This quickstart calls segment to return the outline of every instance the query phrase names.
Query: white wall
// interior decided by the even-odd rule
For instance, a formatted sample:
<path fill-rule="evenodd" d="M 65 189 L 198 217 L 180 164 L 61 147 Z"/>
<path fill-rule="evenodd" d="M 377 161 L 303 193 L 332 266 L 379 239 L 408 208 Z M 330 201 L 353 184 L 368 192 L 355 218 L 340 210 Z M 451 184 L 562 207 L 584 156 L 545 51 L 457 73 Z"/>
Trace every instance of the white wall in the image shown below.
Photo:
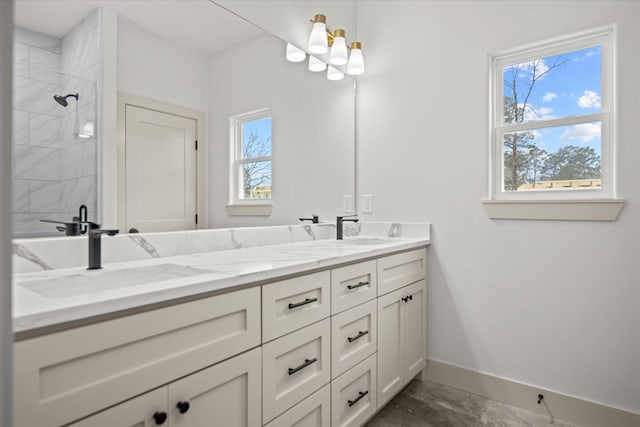
<path fill-rule="evenodd" d="M 12 426 L 12 372 L 13 334 L 11 300 L 12 302 L 11 281 L 12 268 L 11 263 L 12 211 L 12 177 L 11 173 L 12 157 L 11 150 L 12 132 L 12 65 L 13 55 L 12 51 L 13 31 L 13 1 L 0 1 L 0 201 L 0 267 L 0 426 Z"/>
<path fill-rule="evenodd" d="M 118 90 L 195 109 L 206 112 L 208 107 L 208 59 L 207 55 L 188 49 L 163 39 L 145 30 L 139 26 L 123 17 L 118 18 Z"/>
<path fill-rule="evenodd" d="M 285 60 L 285 42 L 265 33 L 212 57 L 210 65 L 209 178 L 208 183 L 209 227 L 294 224 L 298 218 L 318 214 L 323 221 L 330 221 L 342 212 L 342 194 L 353 194 L 354 188 L 353 114 L 354 106 L 353 82 L 350 78 L 335 82 L 326 80 L 326 73 L 312 73 L 307 70 L 307 63 L 291 63 Z M 273 211 L 270 217 L 232 217 L 227 215 L 226 206 L 229 201 L 229 176 L 230 154 L 229 117 L 264 108 L 272 108 L 273 178 Z"/>
<path fill-rule="evenodd" d="M 359 24 L 366 47 L 367 73 L 361 82 L 359 103 L 360 161 L 360 192 L 375 195 L 374 213 L 361 218 L 375 220 L 431 221 L 434 229 L 429 264 L 429 357 L 434 359 L 637 412 L 640 408 L 640 185 L 639 103 L 640 41 L 640 3 L 636 1 L 521 1 L 515 2 L 493 1 L 360 1 Z M 618 26 L 618 149 L 619 195 L 628 201 L 617 222 L 494 221 L 487 218 L 481 203 L 487 196 L 489 53 L 615 22 Z"/>

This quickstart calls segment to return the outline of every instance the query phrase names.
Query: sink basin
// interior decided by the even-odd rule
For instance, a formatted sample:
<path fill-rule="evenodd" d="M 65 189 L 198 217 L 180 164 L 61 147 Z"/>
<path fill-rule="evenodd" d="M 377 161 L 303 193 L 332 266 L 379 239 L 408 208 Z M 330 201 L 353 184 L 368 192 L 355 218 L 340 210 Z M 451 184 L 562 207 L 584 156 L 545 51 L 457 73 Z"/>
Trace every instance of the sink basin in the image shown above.
<path fill-rule="evenodd" d="M 161 264 L 151 266 L 117 270 L 94 270 L 76 274 L 53 278 L 25 282 L 18 285 L 26 289 L 48 298 L 62 298 L 103 291 L 164 281 L 173 279 L 184 278 L 204 274 L 210 274 L 212 271 L 187 266 L 172 264 Z"/>
<path fill-rule="evenodd" d="M 341 242 L 355 245 L 378 245 L 391 243 L 393 241 L 391 238 L 371 237 L 359 237 L 355 238 L 346 238 Z"/>

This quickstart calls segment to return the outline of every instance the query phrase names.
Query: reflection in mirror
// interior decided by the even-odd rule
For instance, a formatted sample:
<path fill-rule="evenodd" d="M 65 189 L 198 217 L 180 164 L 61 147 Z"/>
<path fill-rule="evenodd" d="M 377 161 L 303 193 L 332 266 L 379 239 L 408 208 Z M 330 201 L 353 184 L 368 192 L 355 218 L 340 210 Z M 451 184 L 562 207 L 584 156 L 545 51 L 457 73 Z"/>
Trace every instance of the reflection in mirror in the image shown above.
<path fill-rule="evenodd" d="M 95 129 L 97 117 L 96 89 L 97 75 L 97 13 L 93 13 L 81 21 L 62 37 L 53 37 L 17 26 L 14 33 L 14 81 L 13 188 L 14 236 L 60 235 L 54 225 L 39 220 L 71 221 L 78 213 L 79 206 L 84 204 L 93 219 L 97 213 L 97 163 Z"/>
<path fill-rule="evenodd" d="M 354 193 L 354 100 L 353 81 L 349 78 L 336 82 L 327 81 L 325 73 L 310 73 L 305 62 L 296 64 L 285 61 L 285 41 L 263 31 L 214 3 L 173 1 L 109 2 L 98 0 L 57 1 L 17 0 L 16 5 L 14 114 L 14 233 L 15 237 L 62 236 L 54 224 L 39 221 L 44 219 L 68 222 L 78 215 L 79 205 L 87 205 L 89 221 L 101 222 L 104 209 L 115 210 L 113 206 L 101 206 L 104 200 L 123 200 L 102 194 L 101 170 L 120 170 L 116 165 L 106 165 L 100 158 L 106 144 L 116 144 L 112 140 L 101 141 L 102 98 L 100 74 L 117 72 L 115 90 L 204 112 L 206 119 L 206 131 L 202 147 L 206 176 L 204 196 L 198 202 L 201 217 L 198 228 L 211 227 L 292 224 L 301 216 L 320 215 L 320 219 L 329 221 L 342 211 L 342 196 Z M 232 145 L 230 125 L 232 117 L 263 109 L 271 110 L 272 118 L 272 195 L 270 215 L 248 215 L 232 202 Z M 103 29 L 105 10 L 117 15 L 117 27 L 113 35 L 117 50 L 117 65 L 105 63 L 98 41 L 109 33 Z M 54 100 L 54 95 L 75 94 L 79 97 L 66 97 L 66 108 Z M 88 139 L 79 136 L 86 131 L 95 134 Z"/>

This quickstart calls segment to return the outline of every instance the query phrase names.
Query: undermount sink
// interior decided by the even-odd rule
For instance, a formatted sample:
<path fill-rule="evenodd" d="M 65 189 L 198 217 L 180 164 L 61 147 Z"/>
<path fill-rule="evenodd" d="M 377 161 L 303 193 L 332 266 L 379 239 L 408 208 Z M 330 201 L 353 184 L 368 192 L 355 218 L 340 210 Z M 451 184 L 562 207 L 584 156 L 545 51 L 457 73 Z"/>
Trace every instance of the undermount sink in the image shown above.
<path fill-rule="evenodd" d="M 387 244 L 393 242 L 392 238 L 372 237 L 357 237 L 353 238 L 346 238 L 341 242 L 345 243 L 357 245 L 378 245 Z"/>
<path fill-rule="evenodd" d="M 140 285 L 212 273 L 211 271 L 192 267 L 174 264 L 161 264 L 151 266 L 114 270 L 92 270 L 81 273 L 53 278 L 25 282 L 18 284 L 28 290 L 49 298 L 61 298 Z"/>

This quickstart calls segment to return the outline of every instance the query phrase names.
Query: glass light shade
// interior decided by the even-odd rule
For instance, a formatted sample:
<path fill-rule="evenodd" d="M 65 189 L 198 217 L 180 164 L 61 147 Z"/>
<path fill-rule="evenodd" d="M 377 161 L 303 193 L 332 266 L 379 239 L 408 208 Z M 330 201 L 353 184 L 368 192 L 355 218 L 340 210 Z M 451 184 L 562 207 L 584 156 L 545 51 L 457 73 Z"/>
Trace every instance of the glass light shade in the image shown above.
<path fill-rule="evenodd" d="M 286 59 L 291 62 L 301 62 L 305 60 L 306 58 L 306 54 L 304 51 L 289 43 L 287 43 L 286 50 Z"/>
<path fill-rule="evenodd" d="M 327 64 L 315 57 L 311 55 L 309 57 L 309 70 L 313 72 L 320 72 L 324 71 L 327 67 Z"/>
<path fill-rule="evenodd" d="M 345 37 L 345 30 L 335 30 L 334 35 L 333 44 L 331 48 L 329 60 L 330 64 L 335 65 L 343 65 L 347 64 L 348 55 Z"/>
<path fill-rule="evenodd" d="M 353 42 L 352 46 L 347 67 L 347 72 L 351 75 L 359 75 L 363 74 L 365 70 L 364 61 L 361 48 L 361 44 L 358 42 Z"/>
<path fill-rule="evenodd" d="M 86 139 L 90 138 L 95 135 L 94 134 L 94 126 L 92 122 L 91 121 L 87 121 L 84 126 L 82 132 L 79 133 L 79 137 L 82 138 Z"/>
<path fill-rule="evenodd" d="M 328 66 L 327 78 L 330 80 L 335 81 L 340 80 L 344 78 L 344 73 L 343 73 L 339 70 L 331 66 Z"/>
<path fill-rule="evenodd" d="M 326 18 L 322 15 L 316 15 L 311 33 L 309 39 L 308 48 L 311 53 L 318 54 L 325 54 L 328 49 L 328 40 L 326 32 Z"/>

